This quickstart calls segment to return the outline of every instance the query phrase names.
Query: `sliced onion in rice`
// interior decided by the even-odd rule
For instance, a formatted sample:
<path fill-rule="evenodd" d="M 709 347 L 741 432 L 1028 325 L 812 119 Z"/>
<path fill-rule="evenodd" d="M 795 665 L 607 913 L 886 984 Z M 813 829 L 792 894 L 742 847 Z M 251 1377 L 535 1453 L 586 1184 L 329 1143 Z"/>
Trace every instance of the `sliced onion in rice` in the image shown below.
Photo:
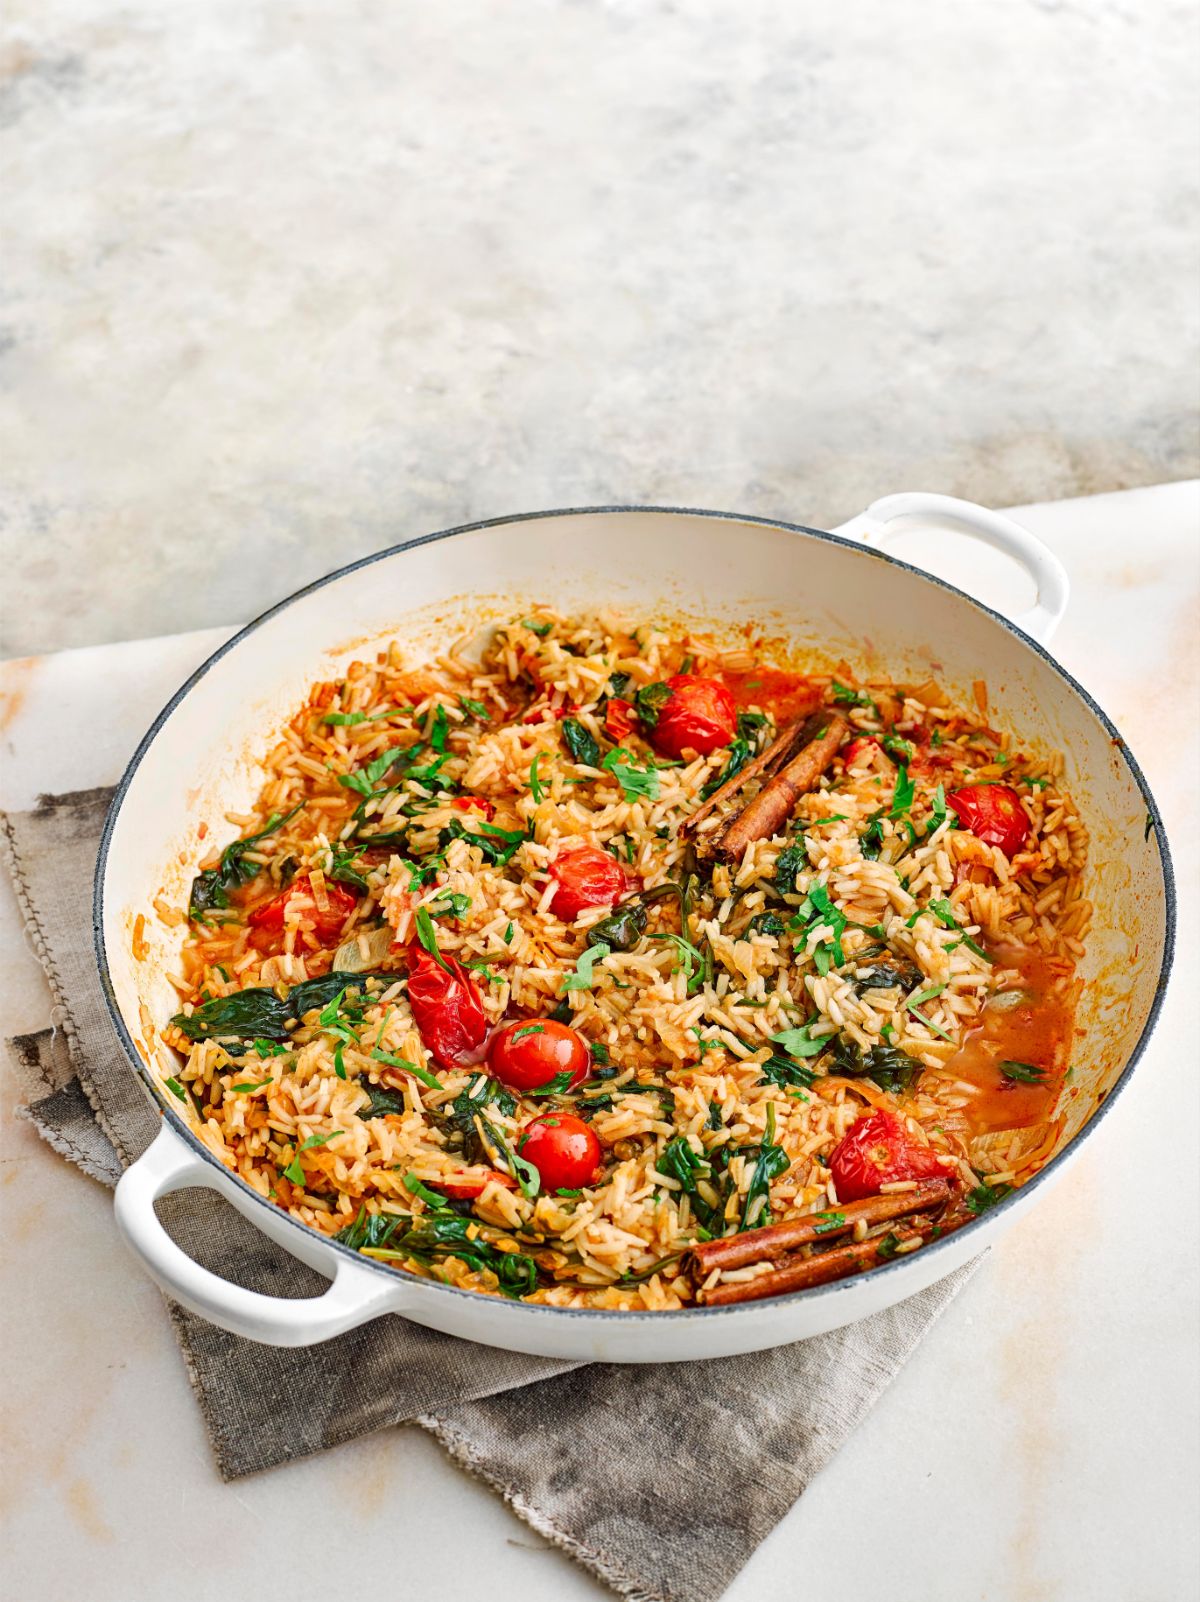
<path fill-rule="evenodd" d="M 332 966 L 335 971 L 354 973 L 365 972 L 378 966 L 390 951 L 394 936 L 390 926 L 385 925 L 374 930 L 356 933 L 343 942 L 336 951 Z"/>

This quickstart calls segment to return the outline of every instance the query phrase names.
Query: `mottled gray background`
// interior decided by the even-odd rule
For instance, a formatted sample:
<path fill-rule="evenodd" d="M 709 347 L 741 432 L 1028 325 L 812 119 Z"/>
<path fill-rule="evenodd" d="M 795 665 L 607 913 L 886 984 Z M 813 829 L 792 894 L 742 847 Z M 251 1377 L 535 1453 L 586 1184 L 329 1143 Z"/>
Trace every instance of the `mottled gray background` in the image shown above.
<path fill-rule="evenodd" d="M 684 502 L 831 523 L 895 487 L 938 488 L 1004 504 L 1194 475 L 1197 465 L 1197 32 L 1193 7 L 1168 0 L 1053 0 L 668 3 L 664 0 L 454 1 L 8 0 L 0 78 L 4 242 L 0 427 L 5 653 L 23 653 L 247 618 L 306 579 L 403 535 L 508 511 L 610 499 Z"/>

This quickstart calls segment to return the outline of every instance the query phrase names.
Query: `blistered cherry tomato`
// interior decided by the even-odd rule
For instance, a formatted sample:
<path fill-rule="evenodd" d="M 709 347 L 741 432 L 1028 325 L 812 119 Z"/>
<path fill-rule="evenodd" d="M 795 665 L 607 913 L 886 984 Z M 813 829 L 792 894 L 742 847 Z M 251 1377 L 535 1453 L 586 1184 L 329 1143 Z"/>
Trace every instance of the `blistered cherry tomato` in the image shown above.
<path fill-rule="evenodd" d="M 560 1087 L 567 1091 L 587 1078 L 591 1068 L 591 1052 L 584 1038 L 570 1026 L 552 1019 L 524 1019 L 507 1024 L 493 1036 L 489 1046 L 489 1065 L 493 1076 L 512 1090 L 523 1091 L 542 1088 L 565 1072 L 571 1077 Z"/>
<path fill-rule="evenodd" d="M 557 885 L 551 904 L 554 913 L 565 920 L 573 920 L 586 908 L 610 905 L 623 895 L 627 886 L 627 877 L 622 867 L 608 852 L 583 842 L 564 848 L 550 866 L 550 872 Z"/>
<path fill-rule="evenodd" d="M 997 783 L 987 783 L 959 788 L 947 794 L 946 801 L 958 816 L 962 826 L 986 844 L 999 847 L 1010 860 L 1024 845 L 1029 829 L 1029 821 L 1016 791 L 1008 785 Z"/>
<path fill-rule="evenodd" d="M 605 731 L 614 742 L 621 743 L 634 725 L 634 711 L 631 703 L 620 698 L 612 698 L 606 703 L 604 717 Z"/>
<path fill-rule="evenodd" d="M 269 931 L 282 931 L 286 917 L 297 914 L 311 921 L 320 940 L 327 942 L 336 937 L 356 904 L 356 898 L 348 889 L 333 881 L 326 881 L 325 888 L 327 907 L 324 911 L 318 906 L 314 897 L 309 876 L 305 874 L 297 877 L 285 890 L 249 913 L 247 921 L 254 928 Z"/>
<path fill-rule="evenodd" d="M 516 1182 L 511 1176 L 494 1169 L 488 1169 L 484 1175 L 477 1177 L 464 1174 L 460 1177 L 449 1178 L 429 1182 L 430 1187 L 452 1199 L 476 1199 L 490 1182 L 496 1182 L 506 1189 L 516 1189 Z"/>
<path fill-rule="evenodd" d="M 465 795 L 453 798 L 451 806 L 460 811 L 478 810 L 482 812 L 486 821 L 491 821 L 495 813 L 495 807 L 490 801 L 481 797 Z"/>
<path fill-rule="evenodd" d="M 848 1202 L 878 1194 L 883 1184 L 947 1175 L 952 1165 L 915 1141 L 900 1118 L 886 1111 L 877 1111 L 857 1119 L 831 1154 L 829 1165 L 840 1201 Z"/>
<path fill-rule="evenodd" d="M 488 1024 L 478 993 L 470 976 L 453 957 L 443 955 L 441 963 L 422 947 L 413 945 L 407 951 L 408 997 L 414 1021 L 424 1043 L 439 1066 L 449 1068 L 466 1065 L 479 1059 L 479 1050 L 487 1035 Z"/>
<path fill-rule="evenodd" d="M 848 767 L 860 756 L 868 752 L 869 748 L 881 749 L 880 742 L 872 737 L 868 736 L 860 736 L 853 739 L 842 748 L 841 754 L 844 764 Z"/>
<path fill-rule="evenodd" d="M 599 1140 L 587 1124 L 572 1115 L 557 1112 L 542 1116 L 529 1124 L 518 1146 L 518 1153 L 537 1168 L 544 1190 L 576 1189 L 588 1185 L 597 1177 L 601 1164 L 602 1153 Z"/>
<path fill-rule="evenodd" d="M 680 758 L 686 748 L 705 756 L 730 743 L 737 733 L 737 715 L 734 700 L 726 686 L 718 680 L 680 673 L 667 681 L 671 694 L 663 705 L 651 737 L 656 748 L 670 758 Z"/>

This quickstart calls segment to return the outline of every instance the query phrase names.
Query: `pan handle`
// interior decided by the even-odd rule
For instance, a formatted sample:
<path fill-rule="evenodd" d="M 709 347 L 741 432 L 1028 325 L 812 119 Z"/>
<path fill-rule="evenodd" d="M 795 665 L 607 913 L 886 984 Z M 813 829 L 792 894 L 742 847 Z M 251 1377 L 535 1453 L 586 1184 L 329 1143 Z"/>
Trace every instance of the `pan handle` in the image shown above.
<path fill-rule="evenodd" d="M 153 1144 L 123 1174 L 115 1193 L 115 1215 L 123 1238 L 159 1285 L 174 1299 L 221 1328 L 267 1345 L 292 1347 L 316 1344 L 382 1315 L 403 1311 L 404 1285 L 354 1259 L 312 1231 L 298 1228 L 245 1190 L 231 1174 L 200 1156 L 164 1122 Z M 307 1298 L 281 1298 L 255 1292 L 226 1280 L 197 1264 L 173 1241 L 155 1214 L 155 1201 L 174 1190 L 203 1186 L 217 1191 L 262 1232 L 332 1281 L 323 1295 Z"/>
<path fill-rule="evenodd" d="M 929 492 L 908 492 L 891 495 L 874 502 L 866 511 L 831 532 L 882 548 L 901 522 L 911 518 L 964 532 L 1007 554 L 1025 568 L 1035 583 L 1037 599 L 1033 607 L 1013 617 L 1012 621 L 1040 644 L 1047 644 L 1065 613 L 1069 598 L 1069 583 L 1065 567 L 1042 541 L 1008 517 L 968 501 Z"/>

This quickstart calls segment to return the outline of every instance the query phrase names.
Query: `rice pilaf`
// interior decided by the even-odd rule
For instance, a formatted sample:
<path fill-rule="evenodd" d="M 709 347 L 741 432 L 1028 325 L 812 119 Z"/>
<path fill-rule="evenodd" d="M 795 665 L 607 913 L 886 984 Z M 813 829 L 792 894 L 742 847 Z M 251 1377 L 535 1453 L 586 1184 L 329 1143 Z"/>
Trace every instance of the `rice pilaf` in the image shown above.
<path fill-rule="evenodd" d="M 948 704 L 940 687 L 768 667 L 753 643 L 736 650 L 607 615 L 568 618 L 542 608 L 496 628 L 479 658 L 463 643 L 427 665 L 410 665 L 398 644 L 313 690 L 265 758 L 266 781 L 254 813 L 227 818 L 240 837 L 200 864 L 176 986 L 181 1010 L 159 1037 L 176 1054 L 163 1078 L 208 1149 L 257 1191 L 308 1225 L 406 1271 L 470 1289 L 563 1306 L 666 1309 L 749 1294 L 737 1288 L 771 1272 L 772 1260 L 705 1270 L 697 1245 L 815 1214 L 869 1266 L 966 1220 L 1036 1171 L 1053 1150 L 1090 908 L 1082 893 L 1087 833 L 1062 785 L 1061 756 L 1037 756 L 988 721 L 985 685 L 971 709 Z M 726 860 L 719 843 L 741 803 L 778 781 L 753 765 L 790 726 L 826 737 L 836 718 L 848 736 L 774 830 Z M 913 1157 L 909 1167 L 878 1169 L 881 1197 L 940 1174 L 951 1199 L 923 1233 L 843 1212 L 854 1196 L 841 1155 L 874 1116 Z M 587 1070 L 528 1089 L 496 1077 L 496 1030 L 519 1021 L 534 1054 L 575 1033 L 586 1047 Z M 686 683 L 719 686 L 709 706 L 735 708 L 718 744 L 667 737 Z M 420 964 L 463 1029 L 481 1008 L 477 1038 L 440 1048 L 415 999 Z M 583 1183 L 564 1184 L 529 1135 L 560 1143 L 579 1122 L 599 1155 Z M 562 886 L 600 849 L 618 890 L 574 907 Z M 999 845 L 990 809 L 1004 801 L 1009 838 Z M 684 827 L 725 779 L 716 812 Z"/>

